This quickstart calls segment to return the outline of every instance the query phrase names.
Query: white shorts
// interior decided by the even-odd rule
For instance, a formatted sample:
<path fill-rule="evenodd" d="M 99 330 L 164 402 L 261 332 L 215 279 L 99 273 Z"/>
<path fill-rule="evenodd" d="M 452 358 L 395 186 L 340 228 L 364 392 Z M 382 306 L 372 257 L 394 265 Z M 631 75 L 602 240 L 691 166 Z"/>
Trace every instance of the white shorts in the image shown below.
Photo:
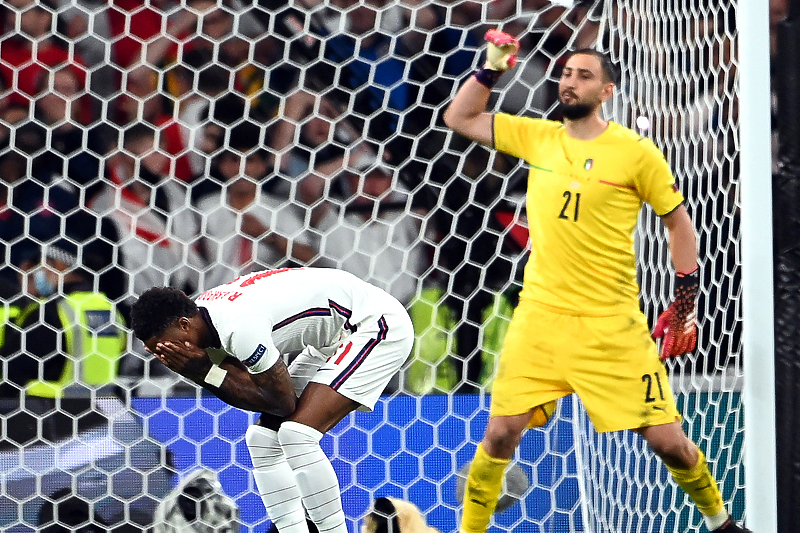
<path fill-rule="evenodd" d="M 296 393 L 300 395 L 310 381 L 326 385 L 348 398 L 360 403 L 359 411 L 371 412 L 391 379 L 399 370 L 408 358 L 414 342 L 413 325 L 407 312 L 400 303 L 393 299 L 386 299 L 381 304 L 382 314 L 371 316 L 355 326 L 357 331 L 341 336 L 336 345 L 319 349 L 309 346 L 297 355 L 289 367 L 289 372 L 293 380 Z M 331 353 L 331 349 L 335 350 L 329 358 L 324 352 Z"/>

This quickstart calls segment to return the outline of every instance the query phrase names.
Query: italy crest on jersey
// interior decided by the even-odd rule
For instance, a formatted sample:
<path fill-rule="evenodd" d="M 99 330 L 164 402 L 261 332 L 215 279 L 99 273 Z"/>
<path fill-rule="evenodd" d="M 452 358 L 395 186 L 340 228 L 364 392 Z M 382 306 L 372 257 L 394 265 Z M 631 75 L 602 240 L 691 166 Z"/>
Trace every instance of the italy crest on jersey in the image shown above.
<path fill-rule="evenodd" d="M 586 158 L 584 165 L 584 169 L 588 171 L 589 169 L 590 171 L 593 166 L 593 159 L 591 158 L 587 159 Z"/>

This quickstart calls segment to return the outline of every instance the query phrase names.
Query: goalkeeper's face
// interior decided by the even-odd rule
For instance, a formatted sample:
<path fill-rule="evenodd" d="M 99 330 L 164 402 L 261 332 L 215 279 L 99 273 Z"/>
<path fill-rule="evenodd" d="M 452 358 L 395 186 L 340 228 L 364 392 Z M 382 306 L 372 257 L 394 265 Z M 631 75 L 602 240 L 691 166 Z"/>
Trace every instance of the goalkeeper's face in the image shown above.
<path fill-rule="evenodd" d="M 590 55 L 576 54 L 569 59 L 564 67 L 559 83 L 559 99 L 564 116 L 569 119 L 576 120 L 583 118 L 599 111 L 601 105 L 611 97 L 614 84 L 605 79 L 599 59 Z"/>

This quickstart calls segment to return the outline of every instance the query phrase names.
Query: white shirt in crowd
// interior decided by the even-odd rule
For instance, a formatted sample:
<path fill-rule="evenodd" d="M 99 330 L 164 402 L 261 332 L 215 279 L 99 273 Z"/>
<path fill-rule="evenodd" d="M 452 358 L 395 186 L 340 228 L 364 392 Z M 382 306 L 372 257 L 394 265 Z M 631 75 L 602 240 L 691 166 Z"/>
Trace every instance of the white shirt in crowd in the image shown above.
<path fill-rule="evenodd" d="M 338 268 L 345 270 L 374 285 L 383 289 L 407 306 L 417 291 L 421 275 L 427 267 L 424 255 L 423 236 L 420 232 L 422 218 L 409 210 L 409 194 L 403 191 L 393 191 L 386 200 L 393 203 L 405 204 L 405 208 L 401 207 L 395 210 L 388 210 L 365 220 L 363 213 L 330 210 L 320 222 L 321 237 L 319 247 L 321 256 Z"/>
<path fill-rule="evenodd" d="M 188 202 L 188 192 L 185 186 L 173 180 L 164 181 L 159 187 L 165 194 L 168 204 L 168 211 L 164 214 L 158 214 L 149 202 L 139 197 L 130 187 L 124 187 L 111 170 L 111 179 L 114 185 L 109 185 L 93 199 L 89 208 L 101 215 L 107 215 L 116 224 L 120 237 L 119 246 L 120 260 L 130 278 L 129 295 L 137 295 L 154 286 L 196 287 L 204 262 L 194 244 L 199 231 L 195 215 Z"/>
<path fill-rule="evenodd" d="M 221 192 L 209 195 L 201 199 L 197 206 L 200 213 L 200 229 L 208 259 L 208 264 L 201 283 L 201 289 L 207 289 L 227 282 L 240 275 L 266 268 L 273 268 L 284 265 L 286 257 L 278 253 L 274 248 L 263 242 L 254 243 L 252 238 L 240 232 L 242 213 L 227 204 L 226 199 L 227 192 L 224 188 Z M 311 239 L 304 230 L 303 221 L 298 212 L 288 201 L 260 193 L 256 200 L 243 211 L 257 218 L 268 229 L 288 239 L 290 243 L 311 244 Z"/>

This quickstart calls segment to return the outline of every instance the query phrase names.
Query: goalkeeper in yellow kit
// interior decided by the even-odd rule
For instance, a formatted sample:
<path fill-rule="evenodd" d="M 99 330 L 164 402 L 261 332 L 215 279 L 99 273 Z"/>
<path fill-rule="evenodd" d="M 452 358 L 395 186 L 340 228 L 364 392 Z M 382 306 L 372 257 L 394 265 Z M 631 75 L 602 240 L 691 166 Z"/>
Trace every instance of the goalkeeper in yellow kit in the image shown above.
<path fill-rule="evenodd" d="M 703 514 L 708 530 L 721 533 L 748 532 L 731 519 L 702 452 L 684 433 L 665 369 L 639 306 L 633 236 L 642 202 L 647 202 L 661 218 L 668 231 L 671 257 L 676 271 L 674 302 L 660 317 L 652 336 L 661 339 L 661 359 L 692 351 L 696 342 L 696 298 L 698 290 L 697 244 L 693 226 L 666 160 L 654 144 L 631 130 L 601 117 L 601 105 L 613 96 L 615 68 L 604 54 L 587 48 L 573 53 L 565 63 L 558 90 L 564 123 L 486 112 L 490 91 L 503 72 L 514 66 L 519 45 L 512 36 L 490 29 L 486 64 L 459 89 L 443 118 L 452 130 L 475 141 L 529 162 L 527 204 L 531 248 L 519 304 L 514 313 L 493 386 L 490 419 L 468 474 L 461 533 L 484 533 L 501 491 L 504 472 L 526 428 L 544 425 L 552 413 L 557 399 L 574 392 L 578 394 L 598 432 L 632 429 L 640 433 Z"/>

